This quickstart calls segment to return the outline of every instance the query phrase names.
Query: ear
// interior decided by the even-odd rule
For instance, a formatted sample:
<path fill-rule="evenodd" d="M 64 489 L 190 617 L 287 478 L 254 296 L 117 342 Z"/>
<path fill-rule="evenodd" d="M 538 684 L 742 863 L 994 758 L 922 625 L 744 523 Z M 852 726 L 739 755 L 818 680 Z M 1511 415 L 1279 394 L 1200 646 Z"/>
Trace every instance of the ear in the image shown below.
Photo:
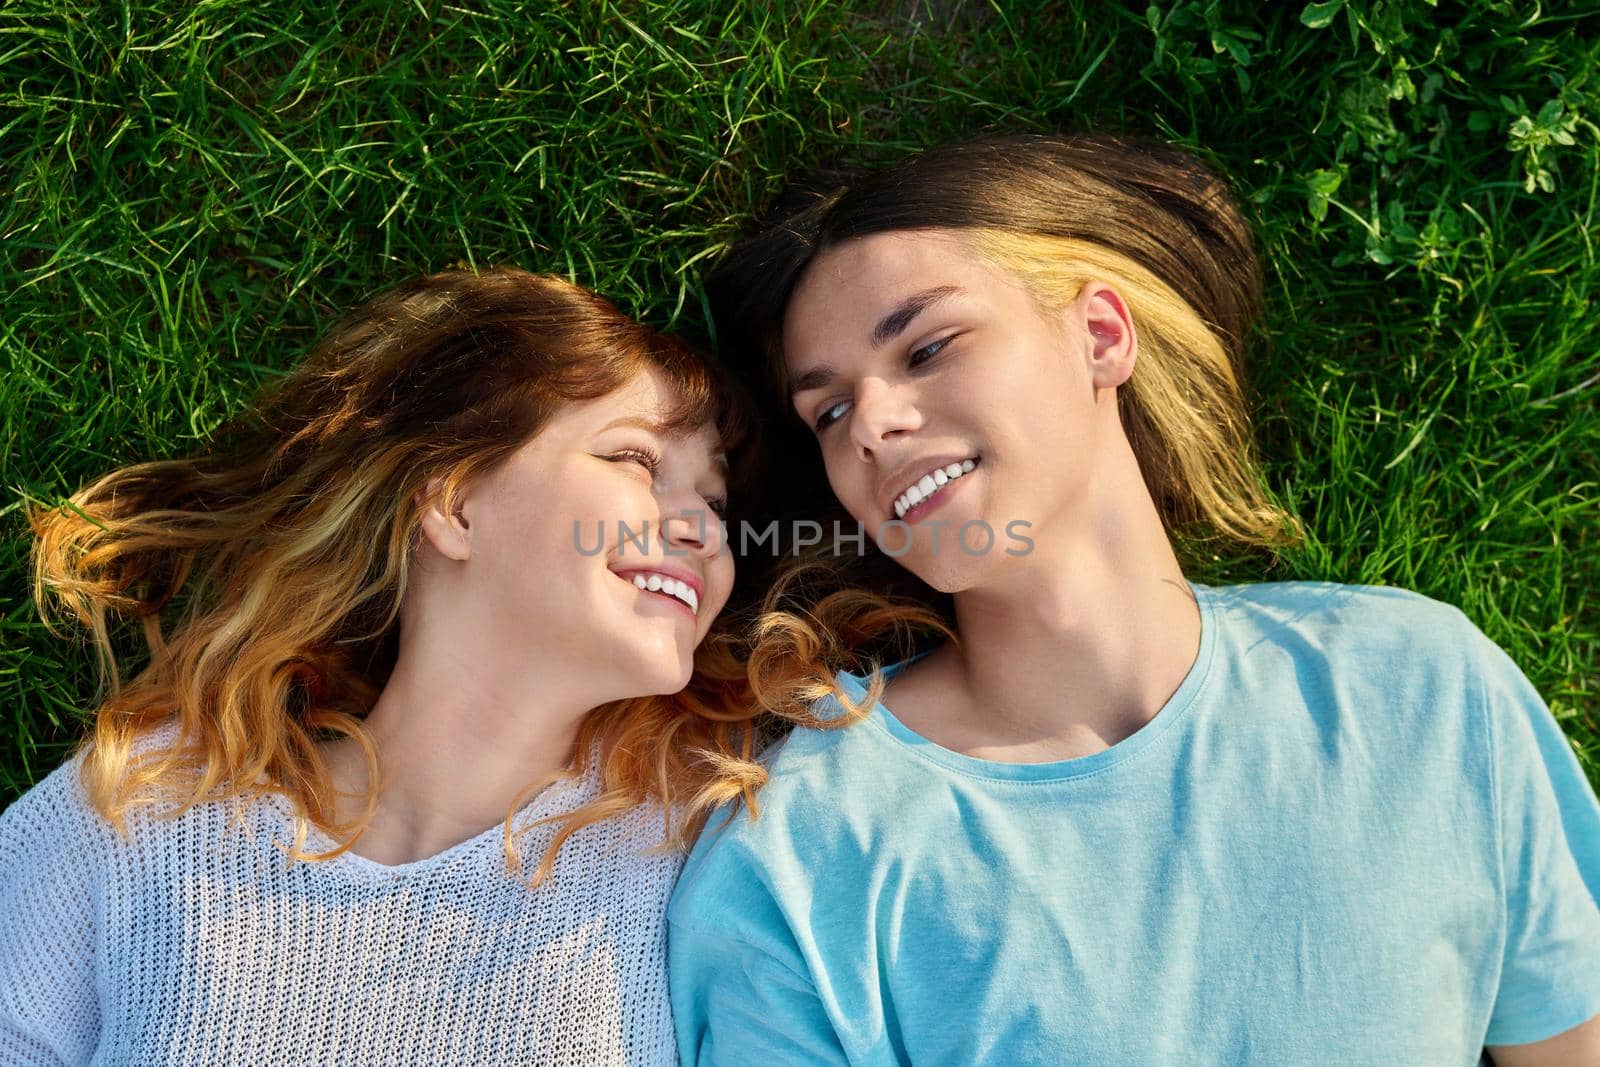
<path fill-rule="evenodd" d="M 422 507 L 421 524 L 424 537 L 440 554 L 451 560 L 463 561 L 470 557 L 470 528 L 462 510 L 462 498 L 459 493 L 453 501 L 449 511 L 444 510 L 443 479 L 436 477 L 429 480 L 425 487 L 416 491 L 414 501 Z"/>
<path fill-rule="evenodd" d="M 1130 311 L 1120 294 L 1108 284 L 1097 282 L 1087 283 L 1074 304 L 1072 312 L 1084 329 L 1090 346 L 1087 353 L 1092 384 L 1096 390 L 1113 389 L 1125 383 L 1133 372 L 1137 354 L 1137 338 Z"/>

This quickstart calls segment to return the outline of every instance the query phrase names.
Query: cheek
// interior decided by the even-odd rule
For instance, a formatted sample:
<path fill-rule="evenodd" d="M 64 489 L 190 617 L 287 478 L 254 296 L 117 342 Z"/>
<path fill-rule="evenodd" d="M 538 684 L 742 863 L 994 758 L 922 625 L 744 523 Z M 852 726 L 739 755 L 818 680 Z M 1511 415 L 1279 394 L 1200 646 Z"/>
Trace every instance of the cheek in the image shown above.
<path fill-rule="evenodd" d="M 867 466 L 857 461 L 853 456 L 829 464 L 828 481 L 835 497 L 854 518 L 865 522 L 877 517 L 873 497 L 874 486 Z"/>
<path fill-rule="evenodd" d="M 827 438 L 821 442 L 820 456 L 828 483 L 836 496 L 842 501 L 849 502 L 851 492 L 858 492 L 865 479 L 867 466 L 859 458 L 847 424 L 842 422 L 829 429 Z"/>
<path fill-rule="evenodd" d="M 716 591 L 718 610 L 724 605 L 731 592 L 735 576 L 735 566 L 731 552 L 726 549 L 709 561 L 705 574 L 708 589 Z"/>
<path fill-rule="evenodd" d="M 555 491 L 543 494 L 520 512 L 517 525 L 509 532 L 520 543 L 523 554 L 555 557 L 569 565 L 614 552 L 621 538 L 620 523 L 624 521 L 637 533 L 639 525 L 636 513 L 622 509 L 627 497 L 616 487 L 619 480 L 591 475 L 557 484 Z"/>
<path fill-rule="evenodd" d="M 582 516 L 586 527 L 591 528 L 597 520 L 603 521 L 611 536 L 615 538 L 618 521 L 626 521 L 631 527 L 637 527 L 641 519 L 654 518 L 654 503 L 649 487 L 642 478 L 636 478 L 617 471 L 602 471 L 595 475 L 574 481 L 572 489 L 562 494 L 558 506 L 569 514 Z"/>

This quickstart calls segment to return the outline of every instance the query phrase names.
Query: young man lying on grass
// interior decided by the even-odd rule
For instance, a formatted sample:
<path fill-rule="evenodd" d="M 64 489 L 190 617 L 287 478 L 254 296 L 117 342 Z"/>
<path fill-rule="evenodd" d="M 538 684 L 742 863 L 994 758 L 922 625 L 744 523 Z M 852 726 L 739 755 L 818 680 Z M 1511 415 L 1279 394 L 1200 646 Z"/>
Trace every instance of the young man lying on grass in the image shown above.
<path fill-rule="evenodd" d="M 1304 582 L 1208 587 L 1185 578 L 1170 535 L 1197 526 L 1235 544 L 1272 545 L 1293 537 L 1297 525 L 1265 495 L 1250 450 L 1239 366 L 1261 284 L 1251 236 L 1224 185 L 1186 152 L 1108 138 L 997 138 L 932 150 L 888 170 L 793 193 L 722 263 L 714 290 L 733 357 L 768 359 L 784 400 L 815 436 L 832 494 L 924 592 L 952 594 L 948 613 L 862 587 L 816 597 L 833 558 L 799 565 L 776 587 L 751 672 L 763 703 L 796 723 L 758 800 L 700 838 L 670 906 L 669 965 L 680 1052 L 686 1064 L 1474 1064 L 1486 1049 L 1499 1067 L 1600 1065 L 1600 804 L 1556 721 L 1516 666 L 1457 609 L 1404 590 Z M 920 627 L 948 638 L 877 673 L 871 652 Z M 779 484 L 799 492 L 807 472 L 797 462 Z"/>

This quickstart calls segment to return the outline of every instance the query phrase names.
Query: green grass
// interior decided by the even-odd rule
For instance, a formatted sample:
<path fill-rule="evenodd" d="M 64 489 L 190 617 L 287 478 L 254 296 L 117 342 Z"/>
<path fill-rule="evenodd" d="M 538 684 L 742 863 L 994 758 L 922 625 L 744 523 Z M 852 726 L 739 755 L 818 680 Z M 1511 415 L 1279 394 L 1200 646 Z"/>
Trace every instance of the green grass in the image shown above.
<path fill-rule="evenodd" d="M 1277 563 L 1217 558 L 1198 576 L 1218 580 L 1299 577 L 1403 585 L 1459 605 L 1524 666 L 1600 781 L 1600 620 L 1591 591 L 1600 585 L 1600 272 L 1595 221 L 1600 189 L 1600 42 L 1595 5 L 1425 2 L 1058 4 L 877 3 L 513 3 L 506 0 L 347 4 L 334 25 L 285 0 L 96 4 L 11 0 L 0 12 L 0 269 L 4 285 L 0 559 L 7 596 L 0 625 L 0 804 L 60 761 L 95 698 L 87 649 L 43 633 L 29 599 L 23 497 L 51 501 L 113 465 L 192 451 L 267 378 L 294 361 L 336 311 L 395 279 L 451 264 L 508 262 L 572 276 L 654 323 L 705 336 L 699 270 L 791 167 L 832 154 L 888 154 L 989 126 L 1114 129 L 1162 135 L 1198 149 L 1234 179 L 1259 227 L 1271 292 L 1252 382 L 1273 486 L 1308 521 L 1309 543 Z"/>

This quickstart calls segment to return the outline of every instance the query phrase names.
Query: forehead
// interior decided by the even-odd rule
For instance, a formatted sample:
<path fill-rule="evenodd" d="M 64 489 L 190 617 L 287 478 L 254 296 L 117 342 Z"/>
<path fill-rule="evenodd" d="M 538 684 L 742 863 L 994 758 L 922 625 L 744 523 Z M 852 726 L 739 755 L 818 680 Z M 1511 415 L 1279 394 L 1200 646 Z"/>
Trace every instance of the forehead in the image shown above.
<path fill-rule="evenodd" d="M 677 390 L 659 369 L 647 366 L 628 380 L 620 387 L 588 404 L 586 415 L 589 420 L 604 423 L 622 413 L 654 420 L 664 417 L 678 400 Z"/>
<path fill-rule="evenodd" d="M 601 400 L 613 402 L 602 425 L 608 425 L 619 418 L 637 419 L 652 424 L 660 422 L 670 415 L 681 400 L 681 392 L 659 368 L 649 367 L 630 381 L 627 385 Z M 714 423 L 707 421 L 688 429 L 652 431 L 668 446 L 664 457 L 670 461 L 672 454 L 678 453 L 711 460 L 718 469 L 726 470 L 728 461 L 722 450 L 721 435 Z"/>
<path fill-rule="evenodd" d="M 992 275 L 958 236 L 948 231 L 921 230 L 884 233 L 851 239 L 824 251 L 812 261 L 797 284 L 786 309 L 783 327 L 783 347 L 790 367 L 799 358 L 835 351 L 848 339 L 853 346 L 866 343 L 876 322 L 887 312 L 913 294 L 944 286 L 973 291 L 992 281 Z"/>
<path fill-rule="evenodd" d="M 574 437 L 619 431 L 626 428 L 652 428 L 666 419 L 680 400 L 679 390 L 662 371 L 654 367 L 647 367 L 615 390 L 596 399 L 568 405 L 557 414 L 545 432 Z M 713 457 L 720 453 L 720 437 L 714 424 L 706 422 L 688 431 L 652 430 L 672 447 L 686 447 Z"/>

